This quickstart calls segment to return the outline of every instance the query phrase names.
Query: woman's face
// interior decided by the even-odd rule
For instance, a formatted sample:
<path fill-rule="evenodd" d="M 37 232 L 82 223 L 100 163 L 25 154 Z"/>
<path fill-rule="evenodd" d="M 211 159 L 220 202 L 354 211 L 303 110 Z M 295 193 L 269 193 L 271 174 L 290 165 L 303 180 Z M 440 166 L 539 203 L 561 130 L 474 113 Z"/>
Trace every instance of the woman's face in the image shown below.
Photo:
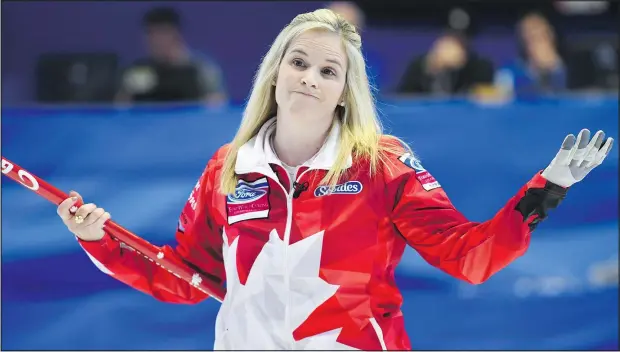
<path fill-rule="evenodd" d="M 345 86 L 347 69 L 347 57 L 340 35 L 331 32 L 319 30 L 311 30 L 302 34 L 292 41 L 280 65 L 276 83 L 275 96 L 279 112 L 296 119 L 332 119 L 337 105 L 341 103 Z"/>

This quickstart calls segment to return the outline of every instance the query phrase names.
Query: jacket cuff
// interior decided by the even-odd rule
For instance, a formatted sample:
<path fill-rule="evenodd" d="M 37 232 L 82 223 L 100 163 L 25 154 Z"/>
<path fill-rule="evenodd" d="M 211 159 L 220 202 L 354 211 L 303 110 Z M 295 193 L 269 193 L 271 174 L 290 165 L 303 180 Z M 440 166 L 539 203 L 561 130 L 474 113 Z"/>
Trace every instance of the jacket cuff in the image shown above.
<path fill-rule="evenodd" d="M 515 208 L 523 217 L 523 221 L 527 223 L 531 232 L 535 229 L 539 223 L 548 217 L 548 211 L 558 207 L 567 194 L 568 188 L 562 187 L 552 183 L 545 179 L 539 171 L 527 184 L 525 192 L 517 204 Z"/>
<path fill-rule="evenodd" d="M 92 241 L 88 241 L 81 239 L 77 236 L 75 237 L 79 244 L 86 250 L 96 250 L 102 247 L 106 247 L 108 243 L 108 241 L 112 238 L 108 235 L 107 231 L 104 236 L 99 240 Z"/>
<path fill-rule="evenodd" d="M 543 189 L 547 192 L 553 195 L 558 196 L 563 198 L 567 193 L 570 187 L 563 187 L 553 183 L 549 181 L 542 176 L 542 169 L 528 182 L 527 187 L 529 189 L 535 188 L 539 189 Z"/>

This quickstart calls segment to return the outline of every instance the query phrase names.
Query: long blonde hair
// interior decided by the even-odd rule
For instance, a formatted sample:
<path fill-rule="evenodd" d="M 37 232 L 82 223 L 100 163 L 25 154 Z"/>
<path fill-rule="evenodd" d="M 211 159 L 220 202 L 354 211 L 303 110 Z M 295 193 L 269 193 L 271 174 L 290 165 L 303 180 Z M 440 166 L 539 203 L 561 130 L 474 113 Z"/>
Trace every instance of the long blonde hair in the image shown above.
<path fill-rule="evenodd" d="M 377 115 L 375 103 L 367 76 L 365 62 L 361 50 L 361 38 L 355 27 L 334 12 L 328 9 L 320 9 L 315 11 L 298 15 L 281 31 L 262 60 L 254 80 L 252 90 L 239 128 L 236 135 L 229 145 L 228 152 L 224 161 L 221 177 L 221 190 L 227 194 L 234 193 L 238 180 L 235 170 L 236 159 L 238 150 L 255 136 L 265 122 L 276 114 L 277 106 L 275 98 L 275 88 L 272 84 L 276 78 L 282 58 L 293 39 L 308 30 L 326 30 L 340 35 L 342 39 L 348 59 L 348 67 L 344 96 L 345 107 L 338 106 L 336 112 L 342 125 L 340 132 L 340 146 L 333 166 L 321 182 L 335 186 L 346 169 L 348 156 L 352 155 L 354 159 L 368 159 L 371 173 L 375 173 L 378 165 L 384 158 L 383 151 L 398 153 L 398 148 L 392 143 L 380 143 L 383 129 Z M 387 136 L 399 141 L 396 137 Z"/>

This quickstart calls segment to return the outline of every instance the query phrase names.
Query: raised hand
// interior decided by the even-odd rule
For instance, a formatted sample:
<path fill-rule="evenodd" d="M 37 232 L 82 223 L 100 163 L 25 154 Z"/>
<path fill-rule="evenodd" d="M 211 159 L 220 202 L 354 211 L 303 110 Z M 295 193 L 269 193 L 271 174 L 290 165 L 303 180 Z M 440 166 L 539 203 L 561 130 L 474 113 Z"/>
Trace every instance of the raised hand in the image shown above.
<path fill-rule="evenodd" d="M 603 131 L 598 131 L 590 141 L 590 131 L 587 129 L 582 129 L 576 138 L 572 133 L 565 138 L 560 150 L 547 168 L 543 171 L 542 176 L 549 181 L 557 185 L 564 187 L 570 187 L 575 183 L 584 179 L 586 175 L 596 167 L 602 163 L 612 149 L 614 139 L 609 137 L 605 140 L 605 135 Z"/>

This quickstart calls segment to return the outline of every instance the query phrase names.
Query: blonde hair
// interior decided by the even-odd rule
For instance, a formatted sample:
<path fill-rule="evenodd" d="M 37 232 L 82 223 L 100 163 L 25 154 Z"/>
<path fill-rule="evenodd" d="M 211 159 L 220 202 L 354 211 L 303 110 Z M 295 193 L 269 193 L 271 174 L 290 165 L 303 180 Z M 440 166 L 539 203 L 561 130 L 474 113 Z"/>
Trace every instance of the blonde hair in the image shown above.
<path fill-rule="evenodd" d="M 365 159 L 369 161 L 371 175 L 375 173 L 379 162 L 384 160 L 384 151 L 395 153 L 402 152 L 394 143 L 381 143 L 383 129 L 379 120 L 367 75 L 365 62 L 361 50 L 361 38 L 355 27 L 334 12 L 328 9 L 320 9 L 315 11 L 298 15 L 280 32 L 267 53 L 263 58 L 254 80 L 252 90 L 243 115 L 242 121 L 236 135 L 229 145 L 228 152 L 225 158 L 221 176 L 221 191 L 227 194 L 234 193 L 238 180 L 235 170 L 236 159 L 238 150 L 255 136 L 265 122 L 276 114 L 277 106 L 275 98 L 275 88 L 272 84 L 276 78 L 281 61 L 291 42 L 299 35 L 309 30 L 326 30 L 340 35 L 348 58 L 348 70 L 346 77 L 344 97 L 345 107 L 337 106 L 336 113 L 342 125 L 340 131 L 340 144 L 334 164 L 321 182 L 334 186 L 345 172 L 348 156 L 352 155 L 354 159 Z M 396 140 L 401 141 L 394 136 L 386 136 Z M 402 145 L 410 151 L 405 143 L 397 143 Z"/>

